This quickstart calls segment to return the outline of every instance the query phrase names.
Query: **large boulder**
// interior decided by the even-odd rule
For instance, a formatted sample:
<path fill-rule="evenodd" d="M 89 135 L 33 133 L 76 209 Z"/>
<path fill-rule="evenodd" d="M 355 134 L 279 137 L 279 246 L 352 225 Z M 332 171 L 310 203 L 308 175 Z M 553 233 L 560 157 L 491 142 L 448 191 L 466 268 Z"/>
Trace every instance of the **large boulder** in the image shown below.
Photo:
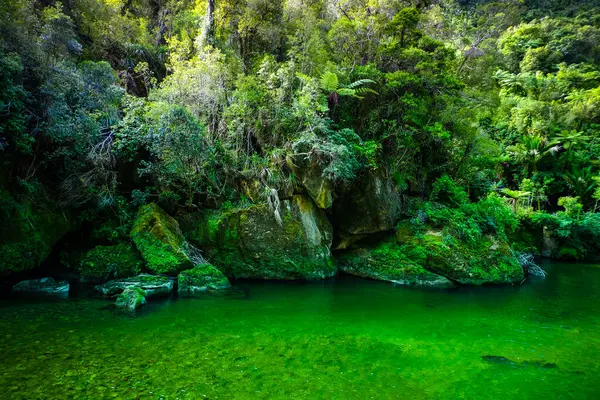
<path fill-rule="evenodd" d="M 506 241 L 496 236 L 485 235 L 479 239 L 470 242 L 462 240 L 443 230 L 425 229 L 424 231 L 411 234 L 406 224 L 402 224 L 398 229 L 396 234 L 397 242 L 402 246 L 410 250 L 411 258 L 429 271 L 445 277 L 455 282 L 472 285 L 509 283 L 518 282 L 524 279 L 524 272 L 519 261 Z"/>
<path fill-rule="evenodd" d="M 70 286 L 67 281 L 56 281 L 50 277 L 46 277 L 44 278 L 22 281 L 13 286 L 12 290 L 19 292 L 26 292 L 40 294 L 46 294 L 63 296 L 67 296 L 69 292 Z"/>
<path fill-rule="evenodd" d="M 296 176 L 298 181 L 305 191 L 319 208 L 327 209 L 331 207 L 333 203 L 334 190 L 333 185 L 328 179 L 323 176 L 323 171 L 322 167 L 317 160 L 310 160 L 302 156 L 298 156 L 288 160 L 288 165 L 292 171 Z"/>
<path fill-rule="evenodd" d="M 102 282 L 110 279 L 121 278 L 136 276 L 141 272 L 142 262 L 136 250 L 128 243 L 121 243 L 117 245 L 105 246 L 97 246 L 92 249 L 83 255 L 77 267 L 83 282 Z"/>
<path fill-rule="evenodd" d="M 296 195 L 290 199 L 281 201 L 278 208 L 273 209 L 267 204 L 256 205 L 243 209 L 208 212 L 186 223 L 186 231 L 189 238 L 198 243 L 199 247 L 205 250 L 207 259 L 227 275 L 239 278 L 284 279 L 321 279 L 335 275 L 336 269 L 331 259 L 330 248 L 332 237 L 332 227 L 323 211 L 316 207 L 309 197 Z"/>
<path fill-rule="evenodd" d="M 157 205 L 152 203 L 141 207 L 132 228 L 130 235 L 146 264 L 147 269 L 152 273 L 174 275 L 181 271 L 192 268 L 194 264 L 188 255 L 189 247 L 180 229 L 177 221 L 168 215 Z"/>
<path fill-rule="evenodd" d="M 389 230 L 393 229 L 399 217 L 400 209 L 400 199 L 399 194 L 392 180 L 380 173 L 372 172 L 365 172 L 354 180 L 351 184 L 339 186 L 336 201 L 332 208 L 333 223 L 342 239 L 336 248 L 344 248 L 353 242 L 350 238 L 354 236 L 360 236 Z"/>
<path fill-rule="evenodd" d="M 116 303 L 117 307 L 133 311 L 145 304 L 146 304 L 146 291 L 139 287 L 129 287 L 124 289 L 122 293 L 117 296 Z"/>
<path fill-rule="evenodd" d="M 96 290 L 107 296 L 116 295 L 122 293 L 125 289 L 134 287 L 142 289 L 146 292 L 146 297 L 152 296 L 167 295 L 171 293 L 174 287 L 174 280 L 165 276 L 157 276 L 146 274 L 140 274 L 139 276 L 116 280 L 113 280 L 103 284 L 95 286 Z"/>
<path fill-rule="evenodd" d="M 191 294 L 199 292 L 204 292 L 210 290 L 217 290 L 230 288 L 231 284 L 225 275 L 215 267 L 209 264 L 201 264 L 192 269 L 181 272 L 178 276 L 178 293 L 184 293 Z"/>
<path fill-rule="evenodd" d="M 0 203 L 2 211 L 0 213 L 0 276 L 6 276 L 16 272 L 23 272 L 31 270 L 39 266 L 50 254 L 56 242 L 64 236 L 72 228 L 69 220 L 61 210 L 47 200 L 48 196 L 42 193 L 38 194 L 39 198 L 35 205 L 31 200 L 14 198 L 7 190 L 0 188 Z"/>
<path fill-rule="evenodd" d="M 443 276 L 430 272 L 424 268 L 418 254 L 413 254 L 410 248 L 396 244 L 394 240 L 388 240 L 373 246 L 359 247 L 346 252 L 338 258 L 337 263 L 341 271 L 357 276 L 393 282 L 397 284 L 422 286 L 447 287 L 453 286 L 452 282 Z"/>

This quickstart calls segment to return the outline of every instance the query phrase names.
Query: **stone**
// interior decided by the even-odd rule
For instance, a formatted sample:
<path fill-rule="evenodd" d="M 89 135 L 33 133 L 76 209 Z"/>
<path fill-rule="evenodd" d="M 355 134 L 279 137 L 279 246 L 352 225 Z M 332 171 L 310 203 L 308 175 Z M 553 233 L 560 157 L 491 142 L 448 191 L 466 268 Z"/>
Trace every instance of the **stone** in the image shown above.
<path fill-rule="evenodd" d="M 68 296 L 70 286 L 67 281 L 56 281 L 50 277 L 46 277 L 44 278 L 21 281 L 12 287 L 13 291 L 37 293 L 40 294 L 48 294 L 53 295 Z"/>
<path fill-rule="evenodd" d="M 121 294 L 119 294 L 116 300 L 116 305 L 117 307 L 133 311 L 145 304 L 146 304 L 146 291 L 139 287 L 126 287 Z"/>
<path fill-rule="evenodd" d="M 136 276 L 141 272 L 142 261 L 134 247 L 128 243 L 120 243 L 120 244 L 108 246 L 97 246 L 85 253 L 77 266 L 82 282 L 90 282 L 97 283 L 104 282 L 110 279 L 121 278 Z"/>
<path fill-rule="evenodd" d="M 192 269 L 181 272 L 178 276 L 178 293 L 189 293 L 204 292 L 210 290 L 217 290 L 230 288 L 231 284 L 225 275 L 215 267 L 209 264 L 201 264 Z"/>
<path fill-rule="evenodd" d="M 174 280 L 165 276 L 158 276 L 146 274 L 140 274 L 139 276 L 110 281 L 100 285 L 96 285 L 95 289 L 103 294 L 108 296 L 122 293 L 125 289 L 135 287 L 143 289 L 146 293 L 146 297 L 165 295 L 167 295 L 171 293 L 174 287 Z"/>
<path fill-rule="evenodd" d="M 324 209 L 331 208 L 333 203 L 334 189 L 333 185 L 327 178 L 323 177 L 323 170 L 317 161 L 310 161 L 303 157 L 298 156 L 288 161 L 288 165 L 297 178 L 299 182 L 305 191 L 311 198 L 317 207 Z"/>
<path fill-rule="evenodd" d="M 314 205 L 311 199 L 304 195 L 294 195 L 291 199 L 280 201 L 279 210 L 273 210 L 268 204 L 260 204 L 241 209 L 208 212 L 198 218 L 186 229 L 189 238 L 205 251 L 206 258 L 228 276 L 239 278 L 282 279 L 321 279 L 335 275 L 336 269 L 331 257 L 330 249 L 332 237 L 332 227 L 323 211 Z"/>
<path fill-rule="evenodd" d="M 332 220 L 335 227 L 344 235 L 363 235 L 392 230 L 397 222 L 400 212 L 400 197 L 392 180 L 379 173 L 368 171 L 359 176 L 350 185 L 342 185 L 338 188 L 337 199 L 332 208 Z"/>
<path fill-rule="evenodd" d="M 374 246 L 357 248 L 348 251 L 338 258 L 337 263 L 340 270 L 346 273 L 362 277 L 386 281 L 402 285 L 440 287 L 451 287 L 455 285 L 444 277 L 426 270 L 423 266 L 413 260 L 408 250 L 397 244 L 391 239 Z"/>
<path fill-rule="evenodd" d="M 72 225 L 65 213 L 49 200 L 49 196 L 42 191 L 35 194 L 35 203 L 28 199 L 16 199 L 6 190 L 0 187 L 0 202 L 3 208 L 0 214 L 0 271 L 0 277 L 32 270 L 40 265 L 50 254 L 55 244 L 67 233 L 72 229 Z"/>
<path fill-rule="evenodd" d="M 459 283 L 471 285 L 492 284 L 501 284 L 519 282 L 524 279 L 524 272 L 519 261 L 506 242 L 497 237 L 487 235 L 473 243 L 468 243 L 441 231 L 429 230 L 407 239 L 406 246 L 411 247 L 414 254 L 418 254 L 420 258 L 420 263 L 425 269 Z"/>
<path fill-rule="evenodd" d="M 181 231 L 178 222 L 161 209 L 158 205 L 153 203 L 141 207 L 135 220 L 130 235 L 146 264 L 146 269 L 155 274 L 177 275 L 180 271 L 192 268 L 194 264 L 187 254 L 188 244 Z"/>

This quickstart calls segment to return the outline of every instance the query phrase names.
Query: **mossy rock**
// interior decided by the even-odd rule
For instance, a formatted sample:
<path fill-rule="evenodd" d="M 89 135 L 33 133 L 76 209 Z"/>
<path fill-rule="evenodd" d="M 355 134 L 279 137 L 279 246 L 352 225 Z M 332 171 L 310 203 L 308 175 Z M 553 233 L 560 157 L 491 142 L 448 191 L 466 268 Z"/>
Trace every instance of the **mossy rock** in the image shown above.
<path fill-rule="evenodd" d="M 56 242 L 72 229 L 72 224 L 68 217 L 53 204 L 48 201 L 48 195 L 41 192 L 37 193 L 35 203 L 29 199 L 17 201 L 7 190 L 0 188 L 0 276 L 6 276 L 14 273 L 28 271 L 38 267 L 50 254 Z"/>
<path fill-rule="evenodd" d="M 172 291 L 174 287 L 174 280 L 165 276 L 158 276 L 146 274 L 141 274 L 136 277 L 132 277 L 115 280 L 110 281 L 100 285 L 96 285 L 95 289 L 103 294 L 103 295 L 110 296 L 122 293 L 125 289 L 133 287 L 141 288 L 146 292 L 145 297 L 156 296 L 160 296 L 169 295 Z"/>
<path fill-rule="evenodd" d="M 311 198 L 317 207 L 324 209 L 332 208 L 334 192 L 333 184 L 323 176 L 323 168 L 315 161 L 309 161 L 303 156 L 299 156 L 288 160 L 288 165 L 296 176 L 300 184 L 304 190 Z"/>
<path fill-rule="evenodd" d="M 295 195 L 289 200 L 283 200 L 280 204 L 281 225 L 277 220 L 274 211 L 266 204 L 256 205 L 242 209 L 209 212 L 197 217 L 194 223 L 186 223 L 188 237 L 198 244 L 205 252 L 207 259 L 227 275 L 239 278 L 284 279 L 321 279 L 335 275 L 336 268 L 331 259 L 330 248 L 332 236 L 332 227 L 323 211 L 316 207 L 309 197 L 302 195 Z"/>
<path fill-rule="evenodd" d="M 379 173 L 366 171 L 349 185 L 339 185 L 337 199 L 332 208 L 333 224 L 342 236 L 369 234 L 391 230 L 394 228 L 400 212 L 400 197 L 392 180 Z"/>
<path fill-rule="evenodd" d="M 201 264 L 192 269 L 181 272 L 178 276 L 178 291 L 181 293 L 191 293 L 202 292 L 210 290 L 217 290 L 230 288 L 231 284 L 225 275 L 215 267 L 209 264 Z"/>
<path fill-rule="evenodd" d="M 93 282 L 99 282 L 111 279 L 129 277 L 138 275 L 141 271 L 143 263 L 138 254 L 131 244 L 127 243 L 121 243 L 117 245 L 107 246 L 97 246 L 89 251 L 82 257 L 77 269 L 80 273 L 82 281 Z"/>
<path fill-rule="evenodd" d="M 135 220 L 130 235 L 146 264 L 146 268 L 153 273 L 158 274 L 177 275 L 178 272 L 192 268 L 193 264 L 187 254 L 187 243 L 180 229 L 177 221 L 168 215 L 156 204 L 152 203 L 141 207 Z"/>
<path fill-rule="evenodd" d="M 413 252 L 408 246 L 400 246 L 392 239 L 371 247 L 366 247 L 350 250 L 337 259 L 337 263 L 341 271 L 358 276 L 387 281 L 399 284 L 423 286 L 448 287 L 453 286 L 452 282 L 444 277 L 426 270 L 420 263 L 424 260 Z"/>
<path fill-rule="evenodd" d="M 453 281 L 463 284 L 477 285 L 486 284 L 498 284 L 518 282 L 524 279 L 524 272 L 519 262 L 506 242 L 497 237 L 485 236 L 473 243 L 469 243 L 460 240 L 445 231 L 428 230 L 422 233 L 415 234 L 412 238 L 406 238 L 404 245 L 412 249 L 412 254 L 419 257 L 421 265 L 431 272 L 444 276 Z"/>
<path fill-rule="evenodd" d="M 144 289 L 137 287 L 127 287 L 122 293 L 117 296 L 116 303 L 117 307 L 133 311 L 147 303 L 146 302 L 146 292 Z"/>

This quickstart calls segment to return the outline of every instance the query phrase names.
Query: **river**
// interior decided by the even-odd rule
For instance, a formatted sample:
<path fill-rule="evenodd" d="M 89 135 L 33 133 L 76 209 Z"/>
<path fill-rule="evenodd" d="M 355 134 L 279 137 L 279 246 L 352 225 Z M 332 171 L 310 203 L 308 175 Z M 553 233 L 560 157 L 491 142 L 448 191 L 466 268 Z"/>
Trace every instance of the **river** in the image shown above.
<path fill-rule="evenodd" d="M 233 294 L 152 301 L 135 315 L 115 311 L 106 300 L 81 294 L 64 300 L 0 299 L 0 399 L 452 399 L 597 399 L 600 388 L 600 265 L 586 264 L 547 263 L 548 279 L 512 287 L 463 287 L 447 290 L 422 290 L 346 276 L 318 283 L 239 281 Z"/>

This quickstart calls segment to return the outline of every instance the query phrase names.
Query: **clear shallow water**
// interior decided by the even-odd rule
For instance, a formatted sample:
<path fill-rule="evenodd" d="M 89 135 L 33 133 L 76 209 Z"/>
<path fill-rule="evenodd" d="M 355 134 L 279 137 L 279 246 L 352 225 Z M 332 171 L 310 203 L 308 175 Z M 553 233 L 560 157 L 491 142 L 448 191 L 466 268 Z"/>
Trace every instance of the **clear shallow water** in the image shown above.
<path fill-rule="evenodd" d="M 220 399 L 383 399 L 595 399 L 600 388 L 600 264 L 554 264 L 545 266 L 550 273 L 549 279 L 516 287 L 491 287 L 436 291 L 394 287 L 388 283 L 344 277 L 321 283 L 242 282 L 236 286 L 244 292 L 243 296 L 182 299 L 150 303 L 145 311 L 134 316 L 114 312 L 103 299 L 75 298 L 57 301 L 0 300 L 0 399 L 199 399 L 203 398 Z"/>

